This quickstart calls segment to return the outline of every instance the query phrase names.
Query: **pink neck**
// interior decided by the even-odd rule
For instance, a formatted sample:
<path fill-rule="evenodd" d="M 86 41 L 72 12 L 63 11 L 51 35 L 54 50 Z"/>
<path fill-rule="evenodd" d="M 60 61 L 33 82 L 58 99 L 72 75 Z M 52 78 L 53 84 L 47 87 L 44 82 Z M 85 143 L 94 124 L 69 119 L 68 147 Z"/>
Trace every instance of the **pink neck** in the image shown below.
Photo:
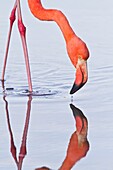
<path fill-rule="evenodd" d="M 73 36 L 74 35 L 75 37 L 75 34 L 68 21 L 64 14 L 60 11 L 55 9 L 47 9 L 43 8 L 43 7 L 40 0 L 28 0 L 28 2 L 30 9 L 34 16 L 40 20 L 47 21 L 55 21 L 60 28 L 62 32 L 66 42 L 70 40 Z"/>

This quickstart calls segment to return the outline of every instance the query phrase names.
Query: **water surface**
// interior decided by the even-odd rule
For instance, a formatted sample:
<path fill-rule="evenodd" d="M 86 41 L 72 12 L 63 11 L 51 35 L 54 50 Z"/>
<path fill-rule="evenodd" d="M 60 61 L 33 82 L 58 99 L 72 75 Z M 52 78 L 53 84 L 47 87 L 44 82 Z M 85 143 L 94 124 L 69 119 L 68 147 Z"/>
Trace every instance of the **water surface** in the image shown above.
<path fill-rule="evenodd" d="M 113 100 L 113 94 L 112 90 L 113 84 L 113 28 L 113 12 L 112 8 L 113 4 L 112 0 L 104 1 L 97 1 L 92 2 L 88 0 L 84 2 L 80 1 L 76 2 L 73 0 L 71 3 L 66 0 L 63 3 L 59 2 L 43 2 L 45 7 L 58 8 L 62 10 L 66 15 L 75 31 L 87 44 L 90 50 L 91 57 L 88 61 L 89 79 L 86 85 L 73 96 L 73 102 L 70 96 L 69 92 L 74 81 L 75 71 L 67 55 L 65 47 L 65 43 L 62 35 L 56 24 L 52 22 L 43 22 L 39 21 L 32 16 L 28 8 L 27 1 L 22 3 L 22 8 L 23 20 L 27 28 L 27 38 L 33 85 L 34 93 L 31 100 L 27 93 L 28 87 L 23 53 L 20 38 L 17 27 L 17 22 L 15 22 L 9 54 L 8 63 L 6 73 L 5 90 L 3 93 L 2 84 L 0 84 L 0 132 L 1 136 L 0 145 L 1 150 L 0 159 L 0 169 L 4 170 L 8 169 L 13 170 L 17 169 L 17 159 L 19 162 L 19 153 L 21 153 L 20 166 L 22 162 L 22 170 L 31 170 L 42 166 L 46 166 L 57 170 L 61 165 L 65 158 L 71 135 L 76 131 L 75 122 L 72 111 L 70 108 L 70 103 L 72 103 L 83 112 L 88 122 L 88 134 L 87 138 L 90 146 L 88 151 L 85 157 L 76 162 L 72 169 L 75 170 L 93 170 L 97 169 L 102 170 L 112 170 L 113 164 L 112 158 L 113 152 Z M 0 74 L 1 76 L 8 26 L 8 17 L 14 2 L 8 2 L 4 0 L 4 5 L 1 1 L 0 3 L 1 8 L 0 13 Z M 13 149 L 13 155 L 12 153 L 11 146 Z"/>

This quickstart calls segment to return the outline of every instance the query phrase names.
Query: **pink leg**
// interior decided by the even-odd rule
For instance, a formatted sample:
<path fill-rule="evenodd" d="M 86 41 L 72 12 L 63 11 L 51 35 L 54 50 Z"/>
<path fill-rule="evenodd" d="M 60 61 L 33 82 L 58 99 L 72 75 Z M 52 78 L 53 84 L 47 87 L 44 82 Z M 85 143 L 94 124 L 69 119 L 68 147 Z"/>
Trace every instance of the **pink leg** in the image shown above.
<path fill-rule="evenodd" d="M 2 81 L 4 81 L 4 78 L 6 66 L 8 54 L 10 41 L 11 35 L 13 24 L 15 20 L 15 16 L 16 8 L 17 7 L 16 2 L 14 6 L 14 7 L 11 12 L 10 17 L 10 26 L 9 30 L 7 43 L 6 48 L 5 56 L 3 68 L 2 75 Z"/>
<path fill-rule="evenodd" d="M 18 20 L 18 26 L 22 42 L 24 53 L 25 60 L 27 73 L 28 79 L 29 91 L 32 92 L 32 84 L 31 77 L 30 68 L 28 54 L 27 46 L 26 39 L 26 29 L 23 23 L 22 18 L 20 6 L 20 0 L 17 0 L 17 6 Z"/>
<path fill-rule="evenodd" d="M 17 158 L 17 152 L 16 147 L 14 143 L 13 134 L 13 132 L 11 128 L 9 113 L 8 107 L 8 103 L 6 99 L 6 97 L 4 94 L 3 99 L 5 102 L 6 115 L 8 127 L 9 132 L 10 136 L 10 140 L 11 148 L 10 150 L 15 161 L 17 165 L 18 169 L 19 170 L 23 169 L 22 168 L 23 159 L 24 159 L 27 153 L 26 143 L 27 139 L 28 130 L 29 126 L 30 115 L 31 109 L 32 96 L 30 94 L 29 96 L 27 106 L 27 110 L 25 122 L 23 134 L 22 139 L 22 144 L 21 144 L 19 156 Z"/>
<path fill-rule="evenodd" d="M 6 97 L 4 94 L 3 99 L 5 102 L 6 115 L 8 127 L 10 136 L 10 143 L 11 145 L 10 150 L 14 159 L 16 163 L 17 165 L 18 163 L 17 158 L 16 154 L 17 154 L 16 148 L 14 143 L 13 134 L 11 127 L 10 120 L 8 107 L 8 103 L 6 99 Z"/>
<path fill-rule="evenodd" d="M 26 143 L 27 139 L 28 130 L 30 117 L 31 108 L 32 96 L 29 96 L 29 99 L 27 105 L 27 110 L 25 123 L 24 128 L 22 139 L 22 143 L 20 149 L 19 157 L 18 170 L 21 170 L 22 168 L 22 164 L 23 160 L 25 157 L 27 153 Z"/>

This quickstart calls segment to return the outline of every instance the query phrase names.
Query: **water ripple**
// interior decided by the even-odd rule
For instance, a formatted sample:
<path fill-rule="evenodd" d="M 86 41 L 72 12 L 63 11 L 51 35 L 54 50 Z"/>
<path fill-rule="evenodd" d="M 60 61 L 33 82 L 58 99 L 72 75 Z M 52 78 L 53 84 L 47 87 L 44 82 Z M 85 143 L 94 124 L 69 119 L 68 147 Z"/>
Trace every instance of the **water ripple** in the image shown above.
<path fill-rule="evenodd" d="M 29 95 L 41 97 L 53 96 L 58 94 L 59 92 L 54 90 L 50 90 L 45 88 L 46 89 L 39 89 L 35 90 L 37 89 L 33 90 L 33 92 L 31 93 L 26 89 L 20 89 L 8 88 L 4 89 L 6 90 L 2 90 L 4 91 L 0 93 L 0 94 L 4 94 L 10 96 L 29 96 Z"/>
<path fill-rule="evenodd" d="M 92 83 L 95 82 L 99 84 L 106 84 L 104 83 L 110 84 L 108 83 L 112 82 L 113 78 L 112 80 L 113 74 L 113 66 L 109 65 L 111 66 L 106 66 L 100 67 L 94 70 L 92 70 L 91 75 L 92 73 L 91 80 L 92 78 Z"/>

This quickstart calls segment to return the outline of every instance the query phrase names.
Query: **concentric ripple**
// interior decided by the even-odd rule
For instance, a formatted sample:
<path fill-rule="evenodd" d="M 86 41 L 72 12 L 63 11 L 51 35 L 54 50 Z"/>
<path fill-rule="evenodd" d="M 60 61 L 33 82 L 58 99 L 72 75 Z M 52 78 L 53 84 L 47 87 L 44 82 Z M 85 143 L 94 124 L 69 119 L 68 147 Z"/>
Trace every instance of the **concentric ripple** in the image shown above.
<path fill-rule="evenodd" d="M 61 97 L 64 92 L 64 94 L 68 94 L 70 88 L 71 88 L 69 83 L 71 83 L 71 81 L 70 74 L 71 76 L 70 70 L 65 68 L 65 66 L 60 66 L 56 64 L 58 63 L 45 63 L 42 62 L 38 63 L 32 63 L 32 74 L 33 92 L 31 93 L 29 93 L 28 88 L 29 90 L 28 85 L 27 78 L 25 70 L 23 72 L 23 65 L 18 65 L 18 67 L 14 68 L 12 65 L 13 71 L 11 68 L 6 75 L 7 75 L 6 80 L 4 83 L 5 88 L 2 88 L 2 82 L 0 89 L 1 87 L 0 93 L 5 92 L 5 94 L 13 96 L 26 96 L 30 95 L 35 96 L 40 96 L 44 97 L 49 96 L 55 96 L 60 94 Z M 16 71 L 14 72 L 15 68 L 16 69 Z"/>

